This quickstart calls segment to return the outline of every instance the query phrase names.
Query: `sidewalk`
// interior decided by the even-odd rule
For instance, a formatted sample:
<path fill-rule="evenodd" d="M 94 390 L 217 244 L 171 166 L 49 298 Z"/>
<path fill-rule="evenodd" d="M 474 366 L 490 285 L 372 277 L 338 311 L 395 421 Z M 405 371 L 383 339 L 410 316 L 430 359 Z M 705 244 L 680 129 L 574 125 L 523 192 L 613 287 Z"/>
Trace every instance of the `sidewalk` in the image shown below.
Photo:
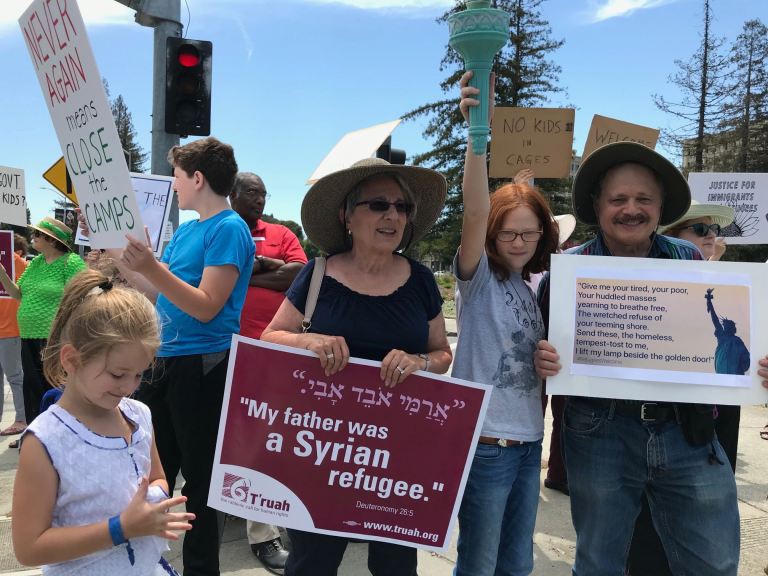
<path fill-rule="evenodd" d="M 768 421 L 768 407 L 746 407 L 742 410 L 737 475 L 742 532 L 741 562 L 739 576 L 761 576 L 768 559 L 768 442 L 760 438 L 759 432 Z M 542 485 L 534 543 L 535 561 L 534 576 L 569 576 L 574 555 L 575 537 L 570 519 L 568 498 L 559 493 L 546 489 Z M 33 576 L 40 574 L 39 569 L 28 569 L 18 565 L 12 552 L 10 518 L 13 482 L 18 458 L 17 450 L 8 449 L 8 444 L 14 437 L 0 437 L 0 575 Z M 228 576 L 263 575 L 269 574 L 252 555 L 245 536 L 245 522 L 240 519 L 228 519 L 221 547 L 221 573 Z M 456 556 L 455 538 L 450 548 L 442 555 L 419 550 L 419 575 L 424 576 L 447 576 L 451 574 Z M 340 576 L 360 576 L 366 574 L 366 544 L 350 544 L 340 571 Z M 4 428 L 13 418 L 12 401 L 7 383 L 4 388 L 6 411 L 1 423 Z M 181 568 L 181 543 L 173 543 L 168 558 L 177 569 Z M 546 462 L 551 418 L 548 413 L 544 446 L 544 461 Z M 545 473 L 542 469 L 542 483 Z"/>

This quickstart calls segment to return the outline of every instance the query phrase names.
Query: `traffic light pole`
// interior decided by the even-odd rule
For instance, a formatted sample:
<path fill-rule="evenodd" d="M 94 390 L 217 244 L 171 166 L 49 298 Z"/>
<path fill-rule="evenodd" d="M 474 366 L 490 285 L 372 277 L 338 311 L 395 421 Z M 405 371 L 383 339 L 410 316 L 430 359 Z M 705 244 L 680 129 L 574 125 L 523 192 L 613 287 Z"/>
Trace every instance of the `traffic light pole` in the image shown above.
<path fill-rule="evenodd" d="M 172 175 L 172 170 L 167 161 L 167 152 L 174 146 L 179 144 L 179 136 L 165 132 L 164 126 L 165 108 L 164 98 L 166 79 L 166 38 L 170 36 L 181 36 L 183 26 L 180 21 L 180 0 L 115 0 L 136 11 L 135 20 L 139 24 L 154 28 L 153 77 L 152 139 L 151 160 L 151 173 L 159 175 Z M 170 218 L 175 230 L 178 226 L 179 220 L 178 203 L 174 194 Z"/>

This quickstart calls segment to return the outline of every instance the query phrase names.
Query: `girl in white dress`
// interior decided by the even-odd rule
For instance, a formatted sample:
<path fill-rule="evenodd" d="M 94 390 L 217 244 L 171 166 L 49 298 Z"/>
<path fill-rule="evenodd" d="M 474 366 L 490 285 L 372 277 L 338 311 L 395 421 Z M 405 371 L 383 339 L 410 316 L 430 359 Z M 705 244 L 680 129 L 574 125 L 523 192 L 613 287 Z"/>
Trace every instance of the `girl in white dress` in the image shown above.
<path fill-rule="evenodd" d="M 14 490 L 12 522 L 14 552 L 23 565 L 43 565 L 44 575 L 137 575 L 176 574 L 160 555 L 168 549 L 166 539 L 178 539 L 177 531 L 190 530 L 194 514 L 168 512 L 187 498 L 168 498 L 167 485 L 153 438 L 150 410 L 143 404 L 129 398 L 139 385 L 143 372 L 150 366 L 159 343 L 158 323 L 153 305 L 141 294 L 131 289 L 116 287 L 101 273 L 90 269 L 77 275 L 66 288 L 44 355 L 44 371 L 51 384 L 64 389 L 61 400 L 43 413 L 27 429 L 23 438 Z"/>

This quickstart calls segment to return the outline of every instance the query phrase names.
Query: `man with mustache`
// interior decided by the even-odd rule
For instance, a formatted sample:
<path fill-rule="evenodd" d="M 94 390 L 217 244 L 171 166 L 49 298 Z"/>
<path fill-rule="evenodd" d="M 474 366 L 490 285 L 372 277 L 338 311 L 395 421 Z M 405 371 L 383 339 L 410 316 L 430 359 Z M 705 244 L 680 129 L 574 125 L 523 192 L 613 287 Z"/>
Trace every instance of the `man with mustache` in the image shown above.
<path fill-rule="evenodd" d="M 739 557 L 739 517 L 734 476 L 724 452 L 715 435 L 713 407 L 705 405 L 579 397 L 568 397 L 563 420 L 564 453 L 571 500 L 572 517 L 577 536 L 574 576 L 612 576 L 624 574 L 631 541 L 654 529 L 648 525 L 635 527 L 643 498 L 647 497 L 653 523 L 657 529 L 673 574 L 695 574 L 699 576 L 736 576 Z M 699 250 L 690 242 L 656 234 L 657 226 L 676 221 L 688 210 L 691 197 L 687 182 L 674 165 L 654 151 L 640 144 L 624 142 L 607 145 L 595 151 L 583 162 L 573 181 L 572 198 L 575 216 L 584 223 L 598 226 L 597 237 L 567 252 L 572 254 L 692 260 L 702 260 Z M 545 339 L 539 343 L 534 362 L 541 377 L 553 376 L 560 371 L 557 352 Z M 549 276 L 544 277 L 538 292 L 544 322 L 549 323 Z M 758 374 L 768 380 L 768 361 L 762 360 Z M 647 572 L 630 567 L 633 575 Z"/>

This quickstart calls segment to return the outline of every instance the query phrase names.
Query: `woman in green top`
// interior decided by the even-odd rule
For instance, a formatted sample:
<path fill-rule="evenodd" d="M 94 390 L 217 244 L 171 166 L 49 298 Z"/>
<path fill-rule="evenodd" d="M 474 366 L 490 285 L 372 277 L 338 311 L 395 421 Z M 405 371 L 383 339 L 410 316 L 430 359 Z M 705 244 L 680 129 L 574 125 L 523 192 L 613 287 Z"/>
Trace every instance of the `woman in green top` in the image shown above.
<path fill-rule="evenodd" d="M 46 217 L 35 226 L 30 226 L 33 230 L 33 248 L 40 253 L 29 264 L 16 284 L 0 264 L 0 282 L 11 297 L 20 300 L 17 316 L 21 340 L 22 365 L 24 373 L 23 387 L 25 411 L 28 425 L 39 414 L 41 397 L 51 387 L 43 375 L 41 353 L 46 344 L 52 323 L 58 309 L 65 286 L 73 276 L 87 268 L 84 261 L 69 249 L 73 231 L 61 222 L 50 217 Z"/>

